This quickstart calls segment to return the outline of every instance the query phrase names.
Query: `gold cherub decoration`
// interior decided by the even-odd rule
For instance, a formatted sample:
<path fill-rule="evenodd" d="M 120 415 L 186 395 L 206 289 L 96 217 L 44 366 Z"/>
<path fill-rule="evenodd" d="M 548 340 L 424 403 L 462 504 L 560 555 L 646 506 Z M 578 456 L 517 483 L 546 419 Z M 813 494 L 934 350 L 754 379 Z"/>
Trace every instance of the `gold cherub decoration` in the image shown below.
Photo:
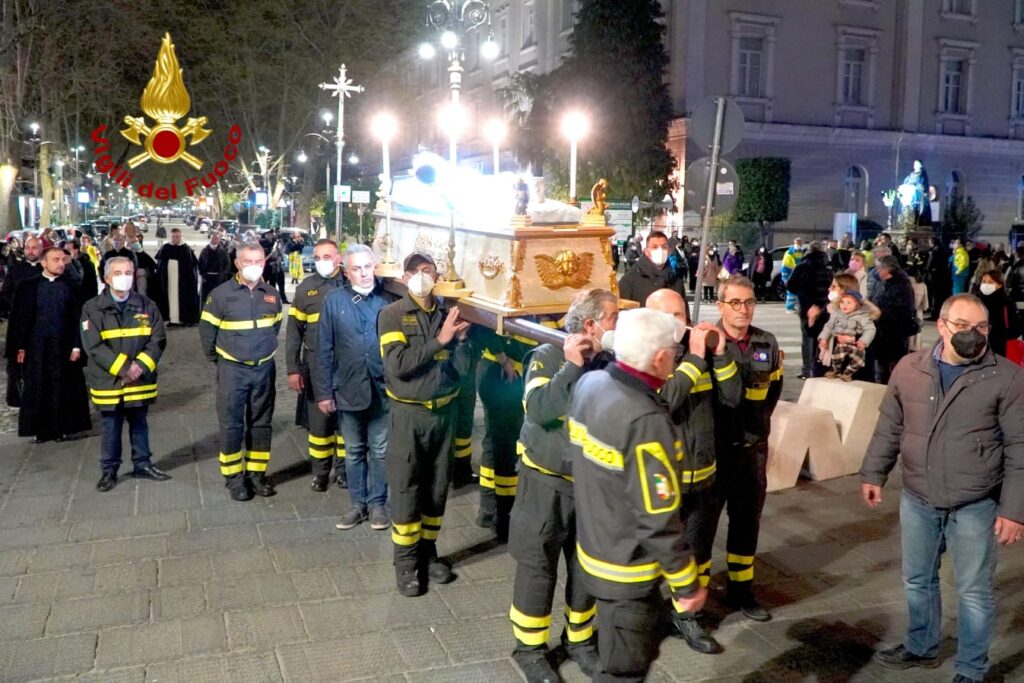
<path fill-rule="evenodd" d="M 563 250 L 554 257 L 544 254 L 534 256 L 539 276 L 542 283 L 546 288 L 554 290 L 566 287 L 578 289 L 589 282 L 593 267 L 594 257 L 593 253 L 585 253 L 578 255 L 570 250 Z"/>

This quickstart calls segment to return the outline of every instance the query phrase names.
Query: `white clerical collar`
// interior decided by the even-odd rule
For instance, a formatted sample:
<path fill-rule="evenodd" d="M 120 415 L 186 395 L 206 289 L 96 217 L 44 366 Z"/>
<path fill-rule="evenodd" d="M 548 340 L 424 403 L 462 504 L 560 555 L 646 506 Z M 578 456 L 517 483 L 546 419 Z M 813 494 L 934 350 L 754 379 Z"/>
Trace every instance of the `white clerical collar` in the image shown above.
<path fill-rule="evenodd" d="M 53 282 L 60 276 L 53 276 L 49 274 L 45 271 L 41 273 L 44 278 L 45 278 L 51 282 Z"/>

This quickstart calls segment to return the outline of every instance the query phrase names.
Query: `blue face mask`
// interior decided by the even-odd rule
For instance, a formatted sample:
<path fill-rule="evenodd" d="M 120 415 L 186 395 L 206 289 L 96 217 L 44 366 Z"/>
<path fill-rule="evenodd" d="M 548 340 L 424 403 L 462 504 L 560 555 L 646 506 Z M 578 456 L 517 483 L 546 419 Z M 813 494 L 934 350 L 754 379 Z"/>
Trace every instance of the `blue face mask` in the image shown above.
<path fill-rule="evenodd" d="M 131 251 L 136 252 L 141 252 L 143 249 L 143 245 L 137 242 L 131 245 Z"/>

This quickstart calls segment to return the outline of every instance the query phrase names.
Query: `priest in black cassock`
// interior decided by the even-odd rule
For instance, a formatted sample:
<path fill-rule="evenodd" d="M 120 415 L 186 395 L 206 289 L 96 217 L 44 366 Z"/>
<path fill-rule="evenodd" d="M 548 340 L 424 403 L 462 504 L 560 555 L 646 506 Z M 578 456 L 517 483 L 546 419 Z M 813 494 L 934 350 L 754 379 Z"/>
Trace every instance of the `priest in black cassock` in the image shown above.
<path fill-rule="evenodd" d="M 9 344 L 16 362 L 23 369 L 23 386 L 19 415 L 19 436 L 33 436 L 35 442 L 63 440 L 66 436 L 91 429 L 91 422 L 82 367 L 85 359 L 82 353 L 79 329 L 82 302 L 77 288 L 65 272 L 66 254 L 61 248 L 50 248 L 43 252 L 41 273 L 19 283 L 15 292 L 10 323 Z"/>
<path fill-rule="evenodd" d="M 200 307 L 198 277 L 198 262 L 191 248 L 182 241 L 181 231 L 176 228 L 171 230 L 170 241 L 162 246 L 156 254 L 157 271 L 161 285 L 159 298 L 154 298 L 164 318 L 169 324 L 194 325 L 198 324 L 200 315 Z"/>
<path fill-rule="evenodd" d="M 215 231 L 210 234 L 209 244 L 201 251 L 198 261 L 202 282 L 200 294 L 200 300 L 203 305 L 208 296 L 216 287 L 231 278 L 231 259 L 226 245 L 222 242 L 220 233 Z"/>
<path fill-rule="evenodd" d="M 26 279 L 38 275 L 41 271 L 42 242 L 38 237 L 31 237 L 24 243 L 23 258 L 15 260 L 11 263 L 5 276 L 0 294 L 4 300 L 4 308 L 9 315 L 13 315 L 13 297 L 18 284 Z M 11 333 L 13 325 L 9 322 L 7 332 L 7 342 L 4 355 L 7 359 L 7 386 L 6 401 L 8 406 L 16 408 L 20 405 L 23 382 L 23 367 L 15 361 L 15 350 L 11 344 Z"/>

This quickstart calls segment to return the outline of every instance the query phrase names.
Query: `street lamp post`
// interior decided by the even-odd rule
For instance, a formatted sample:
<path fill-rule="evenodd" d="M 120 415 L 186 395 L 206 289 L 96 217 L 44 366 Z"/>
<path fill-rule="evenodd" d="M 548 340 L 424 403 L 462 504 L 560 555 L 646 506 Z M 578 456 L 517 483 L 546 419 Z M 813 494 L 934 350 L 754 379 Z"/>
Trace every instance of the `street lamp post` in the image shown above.
<path fill-rule="evenodd" d="M 500 173 L 500 145 L 506 134 L 506 128 L 503 122 L 499 119 L 491 119 L 485 126 L 484 132 L 487 138 L 491 141 L 493 148 L 493 173 L 495 177 Z"/>
<path fill-rule="evenodd" d="M 334 79 L 332 83 L 322 83 L 318 86 L 323 90 L 330 90 L 338 99 L 338 122 L 336 132 L 336 146 L 337 184 L 341 186 L 342 170 L 342 163 L 344 143 L 344 100 L 353 93 L 361 93 L 365 89 L 360 85 L 352 85 L 352 80 L 347 78 L 347 70 L 346 65 L 342 64 L 339 71 L 339 76 Z M 335 219 L 336 239 L 341 243 L 341 228 L 342 202 L 335 201 Z"/>
<path fill-rule="evenodd" d="M 569 192 L 571 204 L 577 204 L 577 149 L 579 139 L 586 135 L 589 125 L 585 116 L 576 110 L 565 115 L 562 124 L 563 134 L 570 139 L 570 169 Z"/>
<path fill-rule="evenodd" d="M 440 32 L 439 40 L 442 48 L 448 51 L 448 68 L 451 97 L 450 110 L 454 119 L 458 112 L 465 54 L 463 40 L 470 31 L 485 24 L 490 27 L 490 9 L 488 3 L 481 0 L 434 0 L 428 4 L 427 13 L 428 24 Z M 448 269 L 443 279 L 452 287 L 461 287 L 461 280 L 455 267 L 455 232 L 453 215 L 449 238 Z M 449 139 L 449 159 L 454 171 L 457 161 L 457 138 L 453 119 Z M 482 54 L 493 58 L 497 52 L 492 32 L 488 31 L 488 39 L 481 47 Z M 420 57 L 431 58 L 435 53 L 433 46 L 425 42 L 419 49 Z"/>
<path fill-rule="evenodd" d="M 30 228 L 34 228 L 38 218 L 39 178 L 38 166 L 39 162 L 39 148 L 41 144 L 41 137 L 39 133 L 40 127 L 38 123 L 32 122 L 30 125 L 31 134 L 29 141 L 32 146 L 33 156 L 33 198 L 31 208 Z"/>
<path fill-rule="evenodd" d="M 63 203 L 62 199 L 63 195 L 63 176 L 64 160 L 58 159 L 55 164 L 56 168 L 55 181 L 56 190 L 55 194 L 57 221 L 59 225 L 63 223 Z"/>
<path fill-rule="evenodd" d="M 390 167 L 389 144 L 397 129 L 396 121 L 390 114 L 380 113 L 372 120 L 372 132 L 382 143 L 382 178 L 381 193 L 385 203 L 385 237 L 383 241 L 384 253 L 380 263 L 380 274 L 384 276 L 398 276 L 398 264 L 393 254 L 393 245 L 391 231 L 391 172 Z"/>

